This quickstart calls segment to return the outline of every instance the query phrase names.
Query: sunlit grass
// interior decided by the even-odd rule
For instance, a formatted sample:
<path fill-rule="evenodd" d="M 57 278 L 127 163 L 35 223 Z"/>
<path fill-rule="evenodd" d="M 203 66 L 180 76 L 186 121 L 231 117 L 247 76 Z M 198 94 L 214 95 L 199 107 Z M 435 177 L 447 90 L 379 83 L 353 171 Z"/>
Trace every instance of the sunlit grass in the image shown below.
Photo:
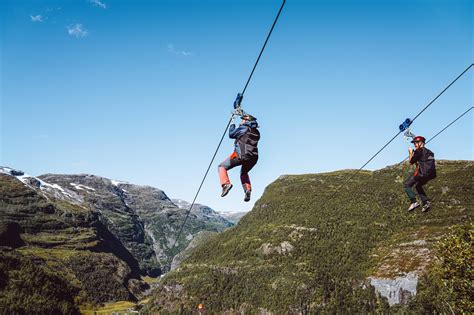
<path fill-rule="evenodd" d="M 119 301 L 112 303 L 107 303 L 103 306 L 99 307 L 85 306 L 81 306 L 80 310 L 81 314 L 86 315 L 103 315 L 115 313 L 116 314 L 131 314 L 135 313 L 128 310 L 133 310 L 135 306 L 135 303 L 128 301 Z"/>

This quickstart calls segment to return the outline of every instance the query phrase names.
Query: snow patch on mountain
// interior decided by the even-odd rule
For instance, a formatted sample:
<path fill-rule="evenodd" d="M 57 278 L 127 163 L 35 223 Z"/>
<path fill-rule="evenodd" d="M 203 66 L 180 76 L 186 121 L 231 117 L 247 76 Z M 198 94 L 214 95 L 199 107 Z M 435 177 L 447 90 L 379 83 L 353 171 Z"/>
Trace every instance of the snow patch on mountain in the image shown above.
<path fill-rule="evenodd" d="M 91 187 L 85 185 L 73 183 L 70 183 L 70 185 L 79 190 L 94 191 L 95 191 L 95 189 Z"/>
<path fill-rule="evenodd" d="M 181 209 L 188 209 L 190 205 L 191 204 L 186 201 L 181 199 L 172 199 L 172 202 Z"/>
<path fill-rule="evenodd" d="M 121 185 L 122 184 L 128 184 L 128 183 L 121 181 L 119 181 L 111 179 L 110 182 L 111 180 L 112 185 L 117 186 Z"/>
<path fill-rule="evenodd" d="M 22 171 L 13 169 L 8 167 L 0 167 L 0 173 L 2 173 L 14 177 L 30 188 L 42 192 L 44 197 L 48 198 L 53 197 L 53 198 L 66 200 L 75 204 L 80 204 L 83 202 L 83 198 L 75 192 L 71 190 L 64 188 L 57 184 L 50 184 L 34 176 L 27 174 Z"/>

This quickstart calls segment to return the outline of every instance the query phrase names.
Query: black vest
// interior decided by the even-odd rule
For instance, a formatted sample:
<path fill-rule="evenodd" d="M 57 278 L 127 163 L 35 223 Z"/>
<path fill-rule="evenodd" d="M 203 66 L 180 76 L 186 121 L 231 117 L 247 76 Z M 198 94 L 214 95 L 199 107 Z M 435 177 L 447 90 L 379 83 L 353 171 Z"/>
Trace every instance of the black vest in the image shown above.
<path fill-rule="evenodd" d="M 240 157 L 242 161 L 256 161 L 258 158 L 258 142 L 260 139 L 260 132 L 255 128 L 248 127 L 247 132 L 243 136 L 236 140 L 236 142 L 239 146 L 240 150 Z"/>

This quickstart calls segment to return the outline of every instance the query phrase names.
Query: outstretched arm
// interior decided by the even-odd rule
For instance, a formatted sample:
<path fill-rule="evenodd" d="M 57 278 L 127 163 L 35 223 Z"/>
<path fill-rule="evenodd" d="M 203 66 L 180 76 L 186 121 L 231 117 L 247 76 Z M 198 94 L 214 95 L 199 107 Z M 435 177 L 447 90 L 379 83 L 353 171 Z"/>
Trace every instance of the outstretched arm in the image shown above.
<path fill-rule="evenodd" d="M 233 124 L 230 126 L 229 133 L 229 137 L 232 139 L 237 139 L 244 135 L 246 133 L 247 129 L 247 127 L 242 125 L 238 127 L 237 128 L 235 124 Z"/>

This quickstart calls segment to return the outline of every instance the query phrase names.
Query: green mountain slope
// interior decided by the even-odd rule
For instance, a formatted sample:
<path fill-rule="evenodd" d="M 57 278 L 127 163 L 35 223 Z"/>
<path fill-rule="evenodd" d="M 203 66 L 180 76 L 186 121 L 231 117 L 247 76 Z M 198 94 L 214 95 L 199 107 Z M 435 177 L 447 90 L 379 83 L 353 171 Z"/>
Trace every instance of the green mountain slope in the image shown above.
<path fill-rule="evenodd" d="M 196 208 L 189 217 L 183 231 L 182 236 L 174 248 L 172 248 L 186 212 L 171 201 L 163 191 L 153 187 L 136 185 L 112 180 L 92 175 L 61 175 L 47 174 L 38 177 L 46 182 L 66 187 L 81 196 L 82 200 L 81 204 L 99 213 L 100 220 L 110 231 L 127 249 L 137 261 L 141 270 L 152 276 L 158 276 L 169 266 L 174 255 L 185 249 L 192 238 L 199 232 L 205 230 L 216 232 L 220 232 L 233 225 L 228 221 L 222 218 L 213 210 L 209 208 L 209 215 L 205 217 L 199 216 L 200 211 Z"/>
<path fill-rule="evenodd" d="M 67 313 L 75 313 L 79 311 L 77 305 L 81 303 L 101 303 L 109 300 L 132 299 L 131 286 L 127 280 L 132 277 L 137 277 L 138 265 L 121 243 L 116 240 L 100 221 L 97 214 L 84 207 L 61 200 L 56 200 L 40 193 L 11 176 L 0 174 L 0 262 L 3 282 L 0 286 L 0 311 L 4 313 L 29 313 L 33 312 L 44 313 L 56 312 Z"/>
<path fill-rule="evenodd" d="M 263 196 L 237 226 L 222 233 L 194 250 L 192 255 L 177 269 L 166 276 L 145 310 L 151 313 L 194 309 L 198 303 L 203 303 L 210 312 L 237 311 L 285 313 L 284 312 L 362 313 L 388 310 L 387 300 L 379 298 L 371 284 L 378 280 L 411 275 L 417 279 L 433 261 L 433 244 L 446 234 L 450 226 L 471 223 L 474 204 L 474 163 L 470 161 L 439 161 L 438 166 L 438 178 L 429 183 L 426 190 L 433 202 L 432 211 L 407 213 L 408 202 L 402 187 L 402 179 L 407 171 L 396 166 L 373 172 L 367 171 L 361 172 L 338 192 L 333 199 L 327 200 L 352 171 L 343 171 L 321 174 L 283 176 L 267 187 Z"/>
<path fill-rule="evenodd" d="M 206 209 L 205 216 L 198 211 L 190 215 L 179 242 L 172 248 L 186 212 L 171 201 L 162 190 L 151 187 L 123 183 L 92 175 L 47 175 L 33 177 L 10 168 L 0 167 L 0 314 L 19 313 L 79 313 L 78 306 L 91 306 L 114 301 L 136 301 L 143 298 L 150 288 L 142 277 L 157 277 L 170 265 L 175 254 L 186 248 L 193 238 L 203 231 L 219 232 L 232 225 L 210 208 Z"/>

